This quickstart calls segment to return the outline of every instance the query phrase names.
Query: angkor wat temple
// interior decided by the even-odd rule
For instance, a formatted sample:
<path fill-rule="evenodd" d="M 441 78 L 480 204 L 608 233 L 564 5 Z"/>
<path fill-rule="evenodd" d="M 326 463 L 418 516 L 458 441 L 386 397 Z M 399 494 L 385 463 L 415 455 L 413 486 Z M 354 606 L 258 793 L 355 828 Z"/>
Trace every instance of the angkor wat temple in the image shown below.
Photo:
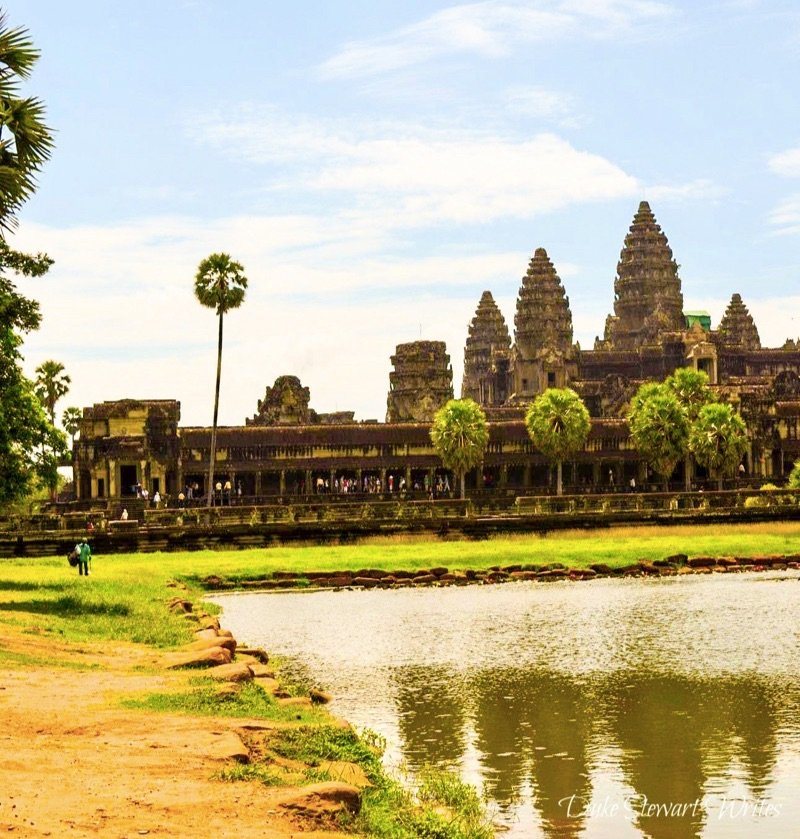
<path fill-rule="evenodd" d="M 629 442 L 625 413 L 632 395 L 644 381 L 660 381 L 681 366 L 704 370 L 721 398 L 735 405 L 748 426 L 749 447 L 744 463 L 746 478 L 781 480 L 800 453 L 800 350 L 792 340 L 776 349 L 762 349 L 756 325 L 740 295 L 735 292 L 716 330 L 706 312 L 685 312 L 678 267 L 666 238 L 647 203 L 642 201 L 625 238 L 614 282 L 613 313 L 606 318 L 604 333 L 588 351 L 573 342 L 572 312 L 561 281 L 544 248 L 535 250 L 517 297 L 513 337 L 489 290 L 483 292 L 466 336 L 461 394 L 483 405 L 490 423 L 490 441 L 483 466 L 468 477 L 468 486 L 548 490 L 552 470 L 530 442 L 523 423 L 525 407 L 546 388 L 570 386 L 580 394 L 592 414 L 592 429 L 585 450 L 565 467 L 565 484 L 578 491 L 626 485 L 633 476 L 641 488 L 649 482 L 647 468 Z M 356 421 L 352 412 L 317 413 L 309 407 L 310 393 L 295 376 L 280 376 L 258 403 L 256 414 L 241 426 L 218 429 L 216 476 L 249 497 L 313 492 L 321 478 L 332 487 L 346 477 L 349 486 L 398 486 L 401 476 L 409 489 L 430 486 L 445 473 L 428 437 L 433 413 L 454 395 L 450 359 L 443 342 L 421 341 L 399 345 L 391 361 L 386 423 Z M 210 449 L 211 428 L 181 427 L 179 402 L 123 400 L 86 407 L 74 454 L 75 484 L 78 498 L 115 498 L 131 494 L 138 484 L 173 496 L 189 485 L 203 491 Z"/>

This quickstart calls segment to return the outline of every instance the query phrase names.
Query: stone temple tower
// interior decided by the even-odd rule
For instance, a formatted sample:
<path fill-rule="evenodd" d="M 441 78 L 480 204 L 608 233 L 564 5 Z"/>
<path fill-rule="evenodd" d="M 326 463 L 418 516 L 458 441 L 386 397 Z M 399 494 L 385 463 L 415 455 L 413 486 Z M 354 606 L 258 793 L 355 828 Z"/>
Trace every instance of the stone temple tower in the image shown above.
<path fill-rule="evenodd" d="M 717 332 L 719 343 L 725 347 L 750 351 L 761 349 L 760 337 L 754 321 L 739 293 L 734 293 L 719 325 Z"/>
<path fill-rule="evenodd" d="M 509 396 L 509 375 L 511 340 L 505 320 L 494 300 L 490 291 L 484 291 L 482 295 L 474 317 L 469 325 L 464 354 L 464 372 L 461 391 L 461 398 L 471 398 L 483 406 L 502 405 Z"/>
<path fill-rule="evenodd" d="M 529 401 L 549 387 L 564 387 L 577 375 L 576 352 L 572 344 L 573 330 L 569 301 L 560 280 L 544 248 L 538 248 L 531 260 L 518 295 L 515 318 L 515 342 L 512 355 L 513 400 L 518 401 Z"/>
<path fill-rule="evenodd" d="M 685 327 L 681 286 L 676 263 L 666 237 L 657 223 L 648 203 L 642 200 L 627 235 L 621 253 L 614 285 L 615 295 L 614 316 L 607 319 L 605 341 L 608 348 L 615 350 L 637 350 L 644 346 L 658 344 L 663 333 L 684 331 Z"/>
<path fill-rule="evenodd" d="M 387 423 L 408 422 L 431 422 L 436 411 L 453 397 L 452 370 L 444 341 L 417 341 L 396 346 L 396 354 L 390 357 L 394 368 L 390 373 L 390 389 L 388 394 L 386 419 Z"/>

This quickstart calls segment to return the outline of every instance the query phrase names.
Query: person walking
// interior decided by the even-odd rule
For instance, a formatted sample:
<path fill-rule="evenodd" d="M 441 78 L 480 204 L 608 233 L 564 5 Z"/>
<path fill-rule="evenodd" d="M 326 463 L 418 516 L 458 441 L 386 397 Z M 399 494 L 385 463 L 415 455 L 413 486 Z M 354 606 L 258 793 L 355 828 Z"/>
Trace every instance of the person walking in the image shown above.
<path fill-rule="evenodd" d="M 78 556 L 78 561 L 79 575 L 84 575 L 88 576 L 90 573 L 89 567 L 92 555 L 90 547 L 85 537 L 75 546 L 75 551 Z"/>

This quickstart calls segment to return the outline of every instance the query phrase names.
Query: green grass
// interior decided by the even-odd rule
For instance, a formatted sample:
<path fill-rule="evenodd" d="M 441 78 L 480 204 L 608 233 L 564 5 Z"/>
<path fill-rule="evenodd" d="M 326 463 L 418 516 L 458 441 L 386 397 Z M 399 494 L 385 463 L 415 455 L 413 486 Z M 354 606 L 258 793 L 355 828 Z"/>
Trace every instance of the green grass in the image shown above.
<path fill-rule="evenodd" d="M 164 580 L 171 577 L 186 581 L 193 588 L 200 586 L 206 577 L 214 575 L 234 583 L 268 578 L 277 571 L 286 571 L 304 575 L 314 571 L 356 570 L 368 568 L 413 571 L 442 565 L 454 570 L 483 569 L 498 565 L 562 563 L 568 567 L 585 567 L 598 561 L 619 567 L 644 559 L 659 559 L 675 553 L 694 555 L 754 555 L 766 553 L 800 553 L 800 522 L 748 524 L 614 527 L 609 529 L 554 532 L 546 535 L 530 534 L 491 538 L 483 541 L 422 539 L 404 537 L 379 539 L 347 546 L 309 546 L 151 554 L 116 555 L 98 558 L 94 563 L 96 576 L 88 581 L 95 586 L 101 579 L 120 577 L 123 573 L 130 579 L 142 579 L 156 576 Z M 0 599 L 3 593 L 4 565 L 0 565 Z M 69 571 L 65 562 L 62 577 Z"/>
<path fill-rule="evenodd" d="M 300 706 L 283 706 L 254 683 L 245 684 L 237 694 L 222 698 L 217 695 L 218 684 L 205 677 L 198 677 L 192 681 L 196 686 L 193 690 L 182 692 L 151 693 L 143 696 L 126 698 L 121 701 L 123 707 L 161 712 L 227 717 L 250 717 L 282 722 L 298 722 L 302 724 L 318 724 L 327 718 L 324 711 Z"/>

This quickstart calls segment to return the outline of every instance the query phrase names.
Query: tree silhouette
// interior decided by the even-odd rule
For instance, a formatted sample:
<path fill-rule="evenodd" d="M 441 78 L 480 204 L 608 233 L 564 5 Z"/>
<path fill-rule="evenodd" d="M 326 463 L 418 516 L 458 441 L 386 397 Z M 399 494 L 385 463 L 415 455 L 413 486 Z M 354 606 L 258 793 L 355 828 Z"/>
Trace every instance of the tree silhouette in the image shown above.
<path fill-rule="evenodd" d="M 71 380 L 65 371 L 64 364 L 51 359 L 43 362 L 36 369 L 35 391 L 46 410 L 52 424 L 55 425 L 55 407 L 58 401 L 68 393 Z"/>
<path fill-rule="evenodd" d="M 215 309 L 218 316 L 218 351 L 212 433 L 209 463 L 207 495 L 207 506 L 211 507 L 214 482 L 214 474 L 216 450 L 216 439 L 218 416 L 223 340 L 223 319 L 225 313 L 240 306 L 243 302 L 248 281 L 244 274 L 243 266 L 224 253 L 213 253 L 199 264 L 195 279 L 194 291 L 197 299 L 204 306 Z"/>

